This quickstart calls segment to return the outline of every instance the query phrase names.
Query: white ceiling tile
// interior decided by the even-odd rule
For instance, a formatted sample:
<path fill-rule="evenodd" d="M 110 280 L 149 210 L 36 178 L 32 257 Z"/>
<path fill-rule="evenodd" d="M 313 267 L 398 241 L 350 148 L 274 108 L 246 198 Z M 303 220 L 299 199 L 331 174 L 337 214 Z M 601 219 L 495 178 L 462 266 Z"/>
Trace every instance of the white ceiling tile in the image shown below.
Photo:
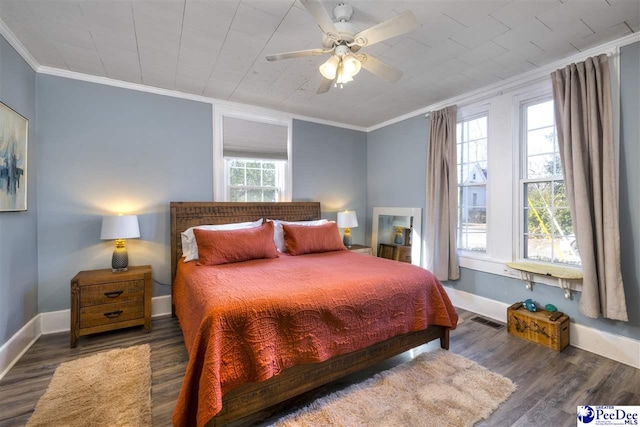
<path fill-rule="evenodd" d="M 81 47 L 59 43 L 54 43 L 55 48 L 60 54 L 71 71 L 81 72 L 99 76 L 105 76 L 106 74 L 98 53 L 95 49 L 86 49 Z"/>
<path fill-rule="evenodd" d="M 150 86 L 168 89 L 173 90 L 175 87 L 175 78 L 164 73 L 143 72 L 142 79 L 143 84 Z"/>
<path fill-rule="evenodd" d="M 235 0 L 233 7 L 225 8 L 215 7 L 227 4 L 229 2 L 204 2 L 191 0 L 187 0 L 185 5 L 184 22 L 184 28 L 189 29 L 204 34 L 209 35 L 218 40 L 224 40 L 227 32 L 233 20 L 238 2 Z"/>
<path fill-rule="evenodd" d="M 481 20 L 485 18 L 490 14 L 502 7 L 512 0 L 485 0 L 481 1 L 467 0 L 457 0 L 455 1 L 444 1 L 445 6 L 442 10 L 447 15 L 464 25 L 468 27 L 474 26 Z M 430 2 L 425 2 L 425 7 L 428 8 Z"/>
<path fill-rule="evenodd" d="M 21 41 L 29 52 L 35 57 L 37 58 L 40 65 L 63 69 L 68 69 L 68 67 L 61 55 L 50 42 L 46 38 L 36 37 L 21 37 Z"/>
<path fill-rule="evenodd" d="M 181 34 L 184 11 L 184 1 L 160 0 L 136 0 L 131 2 L 133 9 L 134 21 L 137 29 L 141 26 L 150 27 L 154 27 L 161 30 L 166 33 Z"/>
<path fill-rule="evenodd" d="M 513 29 L 506 32 L 494 38 L 493 41 L 499 45 L 509 50 L 517 49 L 518 47 L 531 41 L 552 33 L 552 31 L 540 21 L 534 18 Z"/>
<path fill-rule="evenodd" d="M 260 10 L 247 6 L 241 3 L 237 10 L 231 25 L 230 31 L 238 32 L 255 37 L 260 35 L 263 39 L 263 44 L 277 27 L 280 22 L 280 19 Z"/>
<path fill-rule="evenodd" d="M 602 30 L 597 32 L 596 33 L 578 40 L 573 40 L 572 45 L 582 51 L 625 36 L 632 33 L 631 30 L 624 22 Z"/>
<path fill-rule="evenodd" d="M 561 0 L 515 0 L 491 13 L 492 16 L 505 25 L 513 29 L 527 22 L 546 11 L 561 5 Z"/>
<path fill-rule="evenodd" d="M 86 29 L 87 22 L 79 5 L 79 0 L 56 1 L 46 0 L 25 0 L 26 4 L 32 12 L 35 18 L 43 19 L 53 23 L 74 27 L 80 29 Z"/>
<path fill-rule="evenodd" d="M 538 47 L 532 44 L 531 42 L 520 47 L 516 50 L 510 51 L 502 55 L 497 56 L 492 60 L 506 67 L 510 68 L 523 63 L 534 57 L 544 54 L 545 52 Z"/>
<path fill-rule="evenodd" d="M 246 5 L 262 11 L 267 13 L 281 20 L 293 6 L 296 0 L 267 0 L 269 1 L 261 0 L 242 0 L 242 3 Z"/>
<path fill-rule="evenodd" d="M 201 53 L 206 56 L 211 55 L 217 56 L 223 45 L 223 41 L 212 36 L 189 29 L 185 28 L 180 39 L 180 51 L 185 49 Z"/>
<path fill-rule="evenodd" d="M 609 12 L 607 13 L 596 12 L 582 18 L 582 19 L 591 29 L 597 33 L 604 30 L 626 21 L 636 24 L 640 21 L 640 1 L 636 0 L 621 0 L 611 4 Z"/>
<path fill-rule="evenodd" d="M 605 14 L 609 12 L 610 7 L 606 0 L 567 0 L 561 5 L 549 10 L 537 16 L 542 22 L 553 30 L 561 30 L 567 25 L 569 25 L 582 18 L 596 14 L 601 13 Z"/>
<path fill-rule="evenodd" d="M 458 33 L 462 32 L 467 27 L 447 16 L 442 14 L 438 14 L 422 24 L 419 28 L 409 35 L 411 38 L 421 42 L 431 47 L 435 47 L 442 42 Z"/>
<path fill-rule="evenodd" d="M 508 68 L 492 60 L 488 60 L 474 66 L 473 69 L 476 70 L 484 75 L 492 75 L 501 79 L 506 79 L 515 75 L 518 72 L 513 69 Z"/>
<path fill-rule="evenodd" d="M 4 0 L 0 2 L 0 15 L 5 22 L 10 21 L 20 23 L 24 25 L 33 25 L 34 16 L 27 4 L 24 0 Z"/>
<path fill-rule="evenodd" d="M 155 26 L 142 25 L 136 25 L 136 33 L 138 49 L 141 49 L 145 46 L 150 46 L 156 48 L 165 49 L 172 52 L 177 52 L 179 49 L 181 36 L 180 33 L 175 33 L 156 28 Z"/>
<path fill-rule="evenodd" d="M 567 25 L 562 28 L 535 38 L 531 42 L 549 54 L 564 55 L 578 52 L 575 50 L 567 49 L 567 47 L 572 41 L 581 39 L 589 36 L 593 34 L 593 31 L 580 20 L 579 20 Z"/>
<path fill-rule="evenodd" d="M 202 95 L 206 96 L 224 100 L 228 100 L 231 95 L 237 86 L 237 82 L 228 82 L 225 80 L 218 78 L 211 78 L 208 83 Z"/>
<path fill-rule="evenodd" d="M 111 46 L 116 48 L 128 50 L 132 52 L 137 52 L 137 42 L 135 33 L 133 29 L 129 30 L 121 29 L 117 31 L 110 30 L 106 27 L 96 25 L 91 27 L 90 32 L 93 41 L 95 45 Z"/>
<path fill-rule="evenodd" d="M 509 30 L 509 28 L 492 17 L 490 15 L 479 20 L 473 25 L 454 35 L 451 39 L 469 48 L 473 48 L 478 46 L 484 42 L 492 39 Z"/>
<path fill-rule="evenodd" d="M 39 25 L 42 30 L 53 43 L 61 43 L 88 49 L 93 48 L 93 40 L 89 31 L 48 20 L 41 18 L 35 18 L 35 22 Z"/>
<path fill-rule="evenodd" d="M 470 51 L 468 48 L 448 38 L 447 40 L 433 48 L 426 50 L 426 56 L 429 64 L 435 65 L 439 65 L 446 61 L 446 60 L 454 58 L 464 54 Z"/>
<path fill-rule="evenodd" d="M 487 60 L 503 54 L 507 52 L 507 50 L 492 41 L 488 41 L 471 50 L 470 51 L 456 57 L 465 63 L 473 65 L 481 63 Z"/>
<path fill-rule="evenodd" d="M 98 1 L 84 1 L 80 3 L 80 7 L 90 29 L 96 27 L 106 27 L 114 30 L 133 31 L 134 26 L 132 6 L 130 1 L 114 1 L 100 0 Z"/>

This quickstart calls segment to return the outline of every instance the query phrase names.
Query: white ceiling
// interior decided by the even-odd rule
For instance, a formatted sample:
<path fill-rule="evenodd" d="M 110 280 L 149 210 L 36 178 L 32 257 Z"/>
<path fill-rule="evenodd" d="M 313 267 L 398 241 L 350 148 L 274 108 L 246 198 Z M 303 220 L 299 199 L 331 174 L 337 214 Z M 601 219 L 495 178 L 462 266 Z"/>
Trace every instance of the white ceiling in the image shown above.
<path fill-rule="evenodd" d="M 414 32 L 362 49 L 404 71 L 404 77 L 396 83 L 388 83 L 363 70 L 343 89 L 332 89 L 328 94 L 316 95 L 321 78 L 318 69 L 325 57 L 308 57 L 272 62 L 265 61 L 266 54 L 320 47 L 321 31 L 302 5 L 293 0 L 0 0 L 0 18 L 40 65 L 264 107 L 364 127 L 369 127 L 456 95 L 500 81 L 640 30 L 640 0 L 422 0 L 400 1 L 348 0 L 355 10 L 352 21 L 360 31 L 406 10 L 414 11 L 419 24 Z M 325 6 L 330 15 L 337 1 L 326 1 Z"/>

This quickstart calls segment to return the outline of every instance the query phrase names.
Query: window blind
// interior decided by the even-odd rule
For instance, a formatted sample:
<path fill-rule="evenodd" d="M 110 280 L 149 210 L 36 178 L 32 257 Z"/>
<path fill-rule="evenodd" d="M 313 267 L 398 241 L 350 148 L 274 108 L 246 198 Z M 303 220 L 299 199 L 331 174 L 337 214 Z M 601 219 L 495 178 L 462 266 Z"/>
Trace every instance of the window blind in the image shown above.
<path fill-rule="evenodd" d="M 287 126 L 278 125 L 247 120 L 229 117 L 223 117 L 223 157 L 234 157 L 277 160 L 288 160 L 287 152 L 288 130 Z"/>

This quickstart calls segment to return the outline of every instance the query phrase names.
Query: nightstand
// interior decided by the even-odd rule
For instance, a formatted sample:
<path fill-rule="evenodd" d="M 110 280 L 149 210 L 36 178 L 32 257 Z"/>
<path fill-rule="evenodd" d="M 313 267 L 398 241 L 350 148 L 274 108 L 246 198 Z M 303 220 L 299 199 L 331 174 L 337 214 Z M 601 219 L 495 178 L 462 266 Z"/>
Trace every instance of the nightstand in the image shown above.
<path fill-rule="evenodd" d="M 404 245 L 390 244 L 381 243 L 379 246 L 378 256 L 384 258 L 390 259 L 402 262 L 411 263 L 411 246 Z"/>
<path fill-rule="evenodd" d="M 358 244 L 354 244 L 349 248 L 348 249 L 353 252 L 360 253 L 361 253 L 369 255 L 373 255 L 373 252 L 371 247 L 363 245 Z"/>
<path fill-rule="evenodd" d="M 79 272 L 71 281 L 71 291 L 70 344 L 71 348 L 76 347 L 78 338 L 85 335 L 139 325 L 144 325 L 147 332 L 151 332 L 151 281 L 152 273 L 151 266 L 129 267 L 127 272 L 114 272 L 110 269 L 83 271 Z"/>

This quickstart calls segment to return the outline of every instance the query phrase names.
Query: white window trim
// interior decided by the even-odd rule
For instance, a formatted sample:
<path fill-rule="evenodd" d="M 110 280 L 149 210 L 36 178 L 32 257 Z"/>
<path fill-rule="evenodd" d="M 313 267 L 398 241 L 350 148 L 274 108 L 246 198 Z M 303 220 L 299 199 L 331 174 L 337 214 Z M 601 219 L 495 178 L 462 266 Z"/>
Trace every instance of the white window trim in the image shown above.
<path fill-rule="evenodd" d="M 287 126 L 287 162 L 285 168 L 285 187 L 282 201 L 291 201 L 293 192 L 292 171 L 292 126 L 293 118 L 282 115 L 259 113 L 238 109 L 234 109 L 214 107 L 213 114 L 213 201 L 228 201 L 226 181 L 226 170 L 223 152 L 223 118 L 227 117 L 283 126 Z"/>

